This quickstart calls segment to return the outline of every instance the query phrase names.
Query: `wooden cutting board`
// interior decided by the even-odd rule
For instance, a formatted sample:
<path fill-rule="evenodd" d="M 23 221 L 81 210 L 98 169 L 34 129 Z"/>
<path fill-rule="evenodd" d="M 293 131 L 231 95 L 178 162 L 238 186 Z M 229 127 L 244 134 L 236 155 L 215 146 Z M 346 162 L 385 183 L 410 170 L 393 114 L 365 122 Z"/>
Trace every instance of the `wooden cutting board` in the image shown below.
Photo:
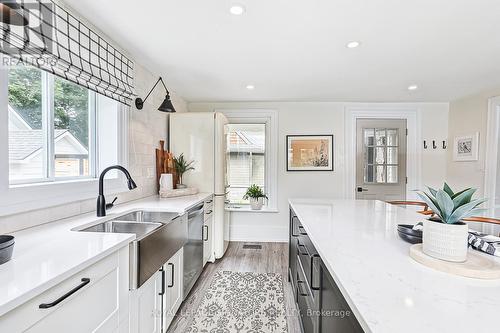
<path fill-rule="evenodd" d="M 500 279 L 500 264 L 494 259 L 497 257 L 483 255 L 474 250 L 469 250 L 468 253 L 467 260 L 462 263 L 451 262 L 437 259 L 427 255 L 422 250 L 422 244 L 416 244 L 410 247 L 410 257 L 416 261 L 426 266 L 443 272 L 466 277 L 481 279 Z"/>

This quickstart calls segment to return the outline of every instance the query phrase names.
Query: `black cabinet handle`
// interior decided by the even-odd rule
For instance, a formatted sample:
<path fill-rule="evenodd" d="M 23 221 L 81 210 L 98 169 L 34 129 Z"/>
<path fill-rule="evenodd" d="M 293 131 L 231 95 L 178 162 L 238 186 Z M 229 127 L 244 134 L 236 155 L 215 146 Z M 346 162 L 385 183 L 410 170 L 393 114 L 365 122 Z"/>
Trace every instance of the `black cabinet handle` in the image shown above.
<path fill-rule="evenodd" d="M 307 248 L 302 244 L 300 244 L 297 240 L 296 247 L 297 253 L 300 255 L 309 255 L 307 251 Z M 302 247 L 305 248 L 306 252 L 304 252 L 304 253 L 300 251 L 301 246 Z"/>
<path fill-rule="evenodd" d="M 210 215 L 213 211 L 214 210 L 210 210 L 206 212 L 206 215 Z"/>
<path fill-rule="evenodd" d="M 291 225 L 291 233 L 293 237 L 297 237 L 298 235 L 299 234 L 295 234 L 295 221 L 297 218 L 296 216 L 292 216 Z"/>
<path fill-rule="evenodd" d="M 299 225 L 298 228 L 300 235 L 307 235 L 307 233 L 302 225 Z"/>
<path fill-rule="evenodd" d="M 209 204 L 213 202 L 213 200 L 209 200 L 205 202 L 205 204 Z"/>
<path fill-rule="evenodd" d="M 309 296 L 307 292 L 304 293 L 302 290 L 301 285 L 304 284 L 304 281 L 298 280 L 297 283 L 297 289 L 298 295 L 306 297 L 307 296 Z"/>
<path fill-rule="evenodd" d="M 171 266 L 171 284 L 166 287 L 171 288 L 174 286 L 174 281 L 175 283 L 174 279 L 175 275 L 174 273 L 175 269 L 175 265 L 172 263 L 168 263 L 168 266 Z"/>
<path fill-rule="evenodd" d="M 208 241 L 209 238 L 208 233 L 208 225 L 203 225 L 202 235 L 203 237 L 203 241 Z"/>
<path fill-rule="evenodd" d="M 82 278 L 81 280 L 81 284 L 71 290 L 70 291 L 54 301 L 55 302 L 47 303 L 43 303 L 39 305 L 40 310 L 41 309 L 45 309 L 50 308 L 55 306 L 85 286 L 90 283 L 90 278 Z"/>
<path fill-rule="evenodd" d="M 320 290 L 320 287 L 315 287 L 314 284 L 314 260 L 315 258 L 319 258 L 319 255 L 315 254 L 313 254 L 310 258 L 310 288 L 313 290 Z"/>
<path fill-rule="evenodd" d="M 161 282 L 161 293 L 160 291 L 159 295 L 164 295 L 165 293 L 165 271 L 162 267 L 160 270 L 162 275 Z"/>

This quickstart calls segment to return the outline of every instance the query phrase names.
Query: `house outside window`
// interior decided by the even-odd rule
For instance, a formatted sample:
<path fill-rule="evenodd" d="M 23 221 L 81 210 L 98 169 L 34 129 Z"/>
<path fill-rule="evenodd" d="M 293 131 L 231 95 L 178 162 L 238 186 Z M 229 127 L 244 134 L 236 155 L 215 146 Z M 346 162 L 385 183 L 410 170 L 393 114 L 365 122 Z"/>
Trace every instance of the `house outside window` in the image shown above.
<path fill-rule="evenodd" d="M 229 168 L 229 181 L 231 185 L 230 189 L 229 198 L 230 202 L 234 204 L 249 204 L 248 200 L 243 199 L 246 190 L 250 185 L 255 184 L 259 186 L 266 192 L 265 175 L 265 160 L 266 156 L 265 147 L 266 124 L 229 124 L 228 148 L 230 153 Z"/>
<path fill-rule="evenodd" d="M 36 68 L 25 66 L 17 66 L 8 70 L 8 132 L 9 184 L 15 185 L 97 177 L 99 165 L 105 166 L 118 163 L 119 134 L 118 121 L 120 112 L 119 103 L 73 83 Z"/>

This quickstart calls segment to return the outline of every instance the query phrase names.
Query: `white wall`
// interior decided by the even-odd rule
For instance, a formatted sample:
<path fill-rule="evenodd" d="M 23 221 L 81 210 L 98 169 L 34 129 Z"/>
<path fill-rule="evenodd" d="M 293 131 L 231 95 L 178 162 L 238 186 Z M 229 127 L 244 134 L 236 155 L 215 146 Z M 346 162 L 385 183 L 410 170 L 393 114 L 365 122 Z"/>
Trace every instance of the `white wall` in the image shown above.
<path fill-rule="evenodd" d="M 447 157 L 447 178 L 452 187 L 460 188 L 473 187 L 478 188 L 477 196 L 484 196 L 485 159 L 487 131 L 488 103 L 488 99 L 496 96 L 500 96 L 500 89 L 496 89 L 450 102 L 449 123 L 449 137 L 450 147 Z M 453 151 L 452 146 L 454 137 L 475 133 L 479 131 L 479 160 L 475 161 L 457 162 L 453 160 Z"/>
<path fill-rule="evenodd" d="M 278 111 L 278 209 L 279 213 L 232 212 L 231 240 L 258 241 L 288 241 L 288 199 L 300 197 L 319 197 L 344 198 L 347 189 L 344 188 L 345 167 L 344 140 L 344 110 L 347 105 L 351 106 L 354 104 L 321 102 L 254 102 L 250 103 L 190 103 L 187 108 L 192 112 L 212 111 L 216 109 L 272 109 Z M 285 149 L 285 136 L 292 134 L 334 134 L 334 172 L 286 172 Z M 384 106 L 419 109 L 420 117 L 425 125 L 422 130 L 422 137 L 432 141 L 433 139 L 441 141 L 446 138 L 448 111 L 448 103 L 421 103 L 417 104 L 372 104 L 379 109 Z M 435 186 L 444 180 L 446 169 L 446 152 L 441 149 L 423 151 L 422 176 L 423 183 Z M 428 121 L 432 121 L 432 125 L 426 126 Z"/>
<path fill-rule="evenodd" d="M 138 186 L 135 190 L 118 194 L 118 204 L 156 194 L 155 151 L 159 144 L 159 140 L 167 140 L 167 114 L 157 111 L 158 107 L 165 97 L 164 92 L 157 88 L 146 102 L 142 110 L 137 110 L 133 106 L 129 111 L 130 120 L 129 125 L 129 140 L 128 169 Z M 18 230 L 88 212 L 96 210 L 95 197 L 54 207 L 50 207 L 18 214 L 0 217 L 0 234 L 8 233 Z M 158 76 L 151 73 L 147 69 L 136 63 L 135 68 L 135 85 L 137 94 L 144 97 L 158 78 Z M 187 111 L 187 105 L 185 101 L 174 93 L 171 94 L 172 101 L 178 113 Z M 97 198 L 98 190 L 96 185 L 95 193 Z"/>

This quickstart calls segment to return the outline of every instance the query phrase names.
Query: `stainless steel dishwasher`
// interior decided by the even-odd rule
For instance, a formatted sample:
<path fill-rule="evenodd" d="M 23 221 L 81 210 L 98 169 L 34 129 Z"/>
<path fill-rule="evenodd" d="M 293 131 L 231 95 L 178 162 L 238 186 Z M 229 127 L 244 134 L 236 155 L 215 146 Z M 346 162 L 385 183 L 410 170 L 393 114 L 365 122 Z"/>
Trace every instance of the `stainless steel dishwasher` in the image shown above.
<path fill-rule="evenodd" d="M 203 241 L 202 232 L 204 220 L 204 204 L 202 203 L 188 210 L 188 239 L 184 247 L 183 261 L 184 269 L 183 284 L 184 282 L 183 295 L 186 298 L 201 273 L 203 268 Z"/>

